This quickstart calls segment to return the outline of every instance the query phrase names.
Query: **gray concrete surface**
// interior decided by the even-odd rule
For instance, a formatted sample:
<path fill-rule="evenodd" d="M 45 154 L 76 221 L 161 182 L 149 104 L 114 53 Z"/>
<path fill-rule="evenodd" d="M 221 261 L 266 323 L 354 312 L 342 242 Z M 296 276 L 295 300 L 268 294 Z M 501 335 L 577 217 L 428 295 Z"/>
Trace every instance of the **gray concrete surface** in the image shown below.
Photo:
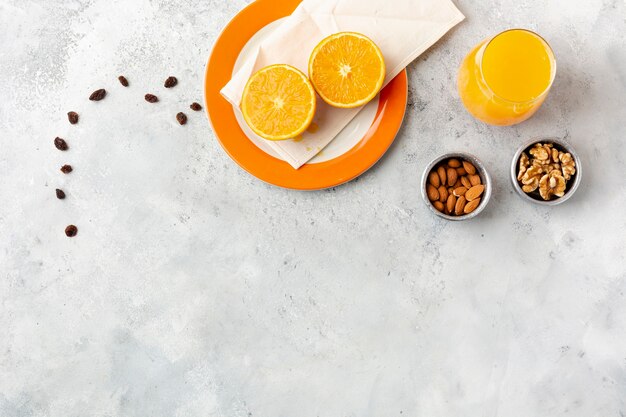
<path fill-rule="evenodd" d="M 409 67 L 410 101 L 406 121 L 393 147 L 374 169 L 348 185 L 322 192 L 300 193 L 267 186 L 239 169 L 220 148 L 203 114 L 189 112 L 189 125 L 178 127 L 173 115 L 201 97 L 204 66 L 213 42 L 227 21 L 248 3 L 242 0 L 53 0 L 1 0 L 0 5 L 0 326 L 0 417 L 167 417 L 462 416 L 537 417 L 573 416 L 623 417 L 626 413 L 626 153 L 624 149 L 626 107 L 626 5 L 623 0 L 513 0 L 457 1 L 467 19 Z M 513 128 L 487 127 L 465 113 L 455 91 L 456 70 L 464 54 L 482 38 L 511 26 L 535 29 L 551 42 L 560 65 L 556 85 L 544 107 L 532 120 Z M 585 179 L 576 196 L 561 208 L 541 208 L 524 203 L 513 191 L 507 176 L 511 157 L 520 142 L 541 134 L 567 137 L 585 160 Z M 489 165 L 496 184 L 491 204 L 481 217 L 469 223 L 449 224 L 434 217 L 420 200 L 420 171 L 433 157 L 450 150 L 471 151 Z M 110 91 L 104 102 L 92 103 L 86 99 L 94 89 L 103 87 Z M 54 136 L 66 137 L 72 149 L 63 154 L 52 147 Z M 179 86 L 166 92 L 161 84 L 169 74 L 179 77 Z M 62 231 L 69 222 L 79 226 L 79 236 L 68 240 Z M 81 114 L 80 124 L 70 127 L 64 114 L 73 109 Z M 160 105 L 148 105 L 142 98 L 149 91 L 161 96 Z M 131 88 L 121 88 L 115 77 L 126 74 Z M 62 163 L 75 165 L 70 176 L 58 172 Z M 66 189 L 68 199 L 55 199 L 54 188 Z"/>

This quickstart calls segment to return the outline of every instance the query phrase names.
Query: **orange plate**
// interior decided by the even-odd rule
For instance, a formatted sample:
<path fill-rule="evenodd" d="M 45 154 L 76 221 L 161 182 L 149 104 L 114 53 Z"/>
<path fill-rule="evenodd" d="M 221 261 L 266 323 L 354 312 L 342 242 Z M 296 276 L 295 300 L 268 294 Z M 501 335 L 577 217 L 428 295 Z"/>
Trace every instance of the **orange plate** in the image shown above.
<path fill-rule="evenodd" d="M 393 142 L 403 120 L 407 102 L 407 90 L 408 86 L 406 70 L 399 74 L 381 91 L 378 110 L 374 122 L 363 139 L 349 151 L 334 159 L 323 163 L 305 165 L 298 170 L 293 169 L 288 163 L 267 154 L 256 146 L 242 131 L 236 119 L 232 105 L 220 95 L 220 90 L 231 78 L 235 63 L 241 50 L 256 33 L 270 23 L 291 14 L 302 0 L 256 0 L 235 16 L 222 32 L 215 44 L 207 65 L 205 80 L 205 101 L 208 114 L 215 133 L 222 146 L 231 158 L 245 170 L 262 181 L 285 188 L 301 190 L 318 190 L 341 185 L 361 175 L 374 165 L 384 154 Z"/>

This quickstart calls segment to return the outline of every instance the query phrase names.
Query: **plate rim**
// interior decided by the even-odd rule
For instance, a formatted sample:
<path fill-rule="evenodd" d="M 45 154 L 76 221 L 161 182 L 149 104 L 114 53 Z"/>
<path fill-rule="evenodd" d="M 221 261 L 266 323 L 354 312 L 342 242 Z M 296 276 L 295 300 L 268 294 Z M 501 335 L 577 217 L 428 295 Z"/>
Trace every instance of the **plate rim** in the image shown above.
<path fill-rule="evenodd" d="M 231 77 L 235 62 L 246 42 L 256 33 L 268 24 L 280 18 L 289 16 L 302 0 L 256 0 L 241 10 L 227 23 L 214 42 L 206 64 L 203 91 L 206 115 L 217 141 L 229 157 L 242 169 L 254 177 L 268 184 L 289 190 L 312 191 L 333 188 L 347 183 L 361 176 L 378 163 L 392 145 L 404 121 L 408 104 L 408 80 L 406 68 L 399 74 L 382 90 L 377 113 L 367 133 L 348 151 L 334 159 L 316 164 L 307 164 L 296 170 L 286 162 L 270 155 L 258 148 L 244 133 L 236 121 L 232 104 L 220 95 L 221 86 L 214 92 L 210 92 L 216 83 L 209 83 L 209 74 L 213 67 L 219 47 L 223 46 L 226 36 L 234 33 L 228 31 L 237 25 L 236 38 L 244 43 L 228 50 L 232 61 L 232 66 L 229 58 L 227 65 L 221 61 L 219 71 L 224 72 L 224 65 Z M 288 167 L 291 177 L 303 177 L 289 181 L 268 177 L 252 167 L 225 142 L 218 132 L 221 128 L 217 128 L 217 110 L 225 110 L 227 106 L 226 114 L 222 114 L 220 118 L 231 116 L 235 122 L 233 127 L 257 152 L 250 149 L 251 153 L 260 153 L 259 158 L 270 158 L 272 163 L 276 162 L 284 167 Z M 380 135 L 378 150 L 374 149 L 370 152 L 365 164 L 341 174 L 320 179 L 318 183 L 306 174 L 323 174 L 325 170 L 334 169 L 339 160 L 357 157 L 370 142 L 370 147 L 376 144 L 371 140 Z M 400 116 L 395 125 L 386 127 L 386 131 L 380 131 L 382 122 L 390 122 L 389 117 L 384 117 L 390 102 L 394 105 L 389 111 L 395 112 L 390 116 Z M 242 23 L 250 23 L 248 17 L 258 11 L 255 21 L 264 20 L 256 25 L 238 25 Z M 401 103 L 397 103 L 400 89 L 405 93 L 401 97 Z M 239 146 L 246 146 L 245 142 Z M 299 184 L 299 180 L 305 182 Z"/>

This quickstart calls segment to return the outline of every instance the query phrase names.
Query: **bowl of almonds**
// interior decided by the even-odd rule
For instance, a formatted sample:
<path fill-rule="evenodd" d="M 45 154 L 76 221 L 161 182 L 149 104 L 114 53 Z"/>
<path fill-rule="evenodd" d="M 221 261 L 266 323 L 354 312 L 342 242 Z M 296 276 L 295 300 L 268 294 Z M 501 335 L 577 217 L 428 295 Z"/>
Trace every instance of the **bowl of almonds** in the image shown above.
<path fill-rule="evenodd" d="M 438 216 L 453 221 L 467 220 L 476 217 L 488 204 L 492 191 L 492 182 L 489 174 L 483 165 L 475 156 L 464 153 L 449 153 L 438 158 L 431 162 L 424 172 L 422 179 L 422 196 L 429 209 Z"/>
<path fill-rule="evenodd" d="M 545 138 L 543 139 L 535 139 L 526 143 L 518 149 L 512 161 L 511 174 L 513 185 L 518 194 L 527 200 L 537 204 L 551 206 L 561 204 L 568 200 L 576 191 L 582 178 L 580 160 L 577 154 L 569 144 L 559 138 Z"/>

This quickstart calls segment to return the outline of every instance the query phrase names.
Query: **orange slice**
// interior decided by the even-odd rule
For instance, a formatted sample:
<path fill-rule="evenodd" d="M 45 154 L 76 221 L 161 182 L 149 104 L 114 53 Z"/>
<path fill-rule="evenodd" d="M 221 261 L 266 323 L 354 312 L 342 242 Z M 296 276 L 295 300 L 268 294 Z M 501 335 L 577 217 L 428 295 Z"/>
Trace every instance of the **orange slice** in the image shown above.
<path fill-rule="evenodd" d="M 335 107 L 346 108 L 353 108 L 361 106 L 372 100 L 378 93 L 382 87 L 386 72 L 384 58 L 380 49 L 372 40 L 361 34 L 349 32 L 342 32 L 330 36 L 321 41 L 312 52 L 309 62 L 309 77 L 317 92 L 325 102 Z"/>
<path fill-rule="evenodd" d="M 280 64 L 266 67 L 255 73 L 248 81 L 243 93 L 241 108 L 244 119 L 249 126 L 256 134 L 265 139 L 275 141 L 284 140 L 296 137 L 303 133 L 312 122 L 316 108 L 316 98 L 314 89 L 305 74 L 292 66 Z"/>

